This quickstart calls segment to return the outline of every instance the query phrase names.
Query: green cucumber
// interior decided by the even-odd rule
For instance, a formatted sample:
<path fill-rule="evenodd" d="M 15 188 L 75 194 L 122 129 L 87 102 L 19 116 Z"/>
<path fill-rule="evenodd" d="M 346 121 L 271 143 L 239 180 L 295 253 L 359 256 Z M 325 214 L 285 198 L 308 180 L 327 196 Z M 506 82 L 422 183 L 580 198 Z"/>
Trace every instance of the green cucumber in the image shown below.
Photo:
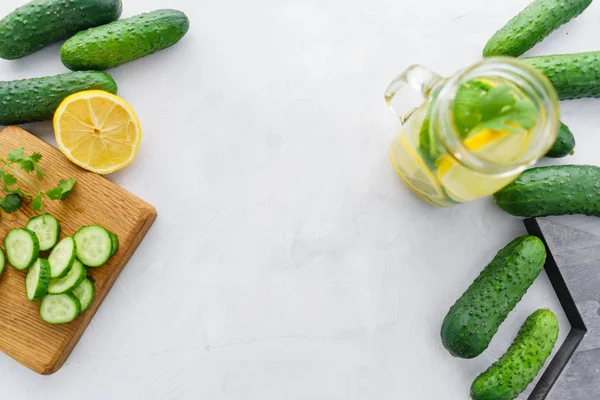
<path fill-rule="evenodd" d="M 84 266 L 79 260 L 75 260 L 74 264 L 65 277 L 57 279 L 51 279 L 48 285 L 47 291 L 51 294 L 60 294 L 70 292 L 77 287 L 86 277 L 87 272 Z"/>
<path fill-rule="evenodd" d="M 67 293 L 63 294 L 59 294 L 55 295 L 51 294 L 46 295 L 43 299 L 40 308 L 40 317 L 46 322 L 52 324 L 64 324 L 73 321 L 80 313 L 81 305 L 77 297 L 71 293 Z"/>
<path fill-rule="evenodd" d="M 13 267 L 19 270 L 23 270 L 30 267 L 38 258 L 39 250 L 39 241 L 35 233 L 27 229 L 18 228 L 10 230 L 5 238 L 4 242 L 8 260 Z"/>
<path fill-rule="evenodd" d="M 575 146 L 575 139 L 571 131 L 568 126 L 561 122 L 557 138 L 555 142 L 552 147 L 545 156 L 553 158 L 559 158 L 564 157 L 573 153 Z"/>
<path fill-rule="evenodd" d="M 543 309 L 532 313 L 523 325 L 517 337 L 504 355 L 487 370 L 480 375 L 473 383 L 471 389 L 471 397 L 475 400 L 513 400 L 529 386 L 541 369 L 551 353 L 558 338 L 559 326 L 557 318 L 551 311 Z"/>
<path fill-rule="evenodd" d="M 506 212 L 515 216 L 534 217 L 556 215 L 581 214 L 595 216 L 600 216 L 600 168 L 595 166 L 579 165 L 561 165 L 556 166 L 532 168 L 522 173 L 517 179 L 494 195 L 494 200 L 499 207 Z"/>
<path fill-rule="evenodd" d="M 462 358 L 474 358 L 483 352 L 487 347 L 501 324 L 523 296 L 539 274 L 545 262 L 546 254 L 544 245 L 540 239 L 534 236 L 523 236 L 515 239 L 497 253 L 495 257 L 487 266 L 458 300 L 450 309 L 443 322 L 441 330 L 442 342 L 446 349 L 454 356 Z"/>
<path fill-rule="evenodd" d="M 95 290 L 93 282 L 89 279 L 85 278 L 77 287 L 73 289 L 72 293 L 79 299 L 81 306 L 80 314 L 87 310 L 92 303 L 94 299 L 95 295 Z"/>
<path fill-rule="evenodd" d="M 50 265 L 47 260 L 38 258 L 28 271 L 25 281 L 26 294 L 28 299 L 32 301 L 42 300 L 46 294 L 50 278 Z"/>
<path fill-rule="evenodd" d="M 69 37 L 82 30 L 102 25 L 118 20 L 121 14 L 122 8 L 121 0 L 33 0 L 17 9 L 0 21 L 0 58 L 12 60 L 21 58 L 33 53 L 51 44 Z"/>
<path fill-rule="evenodd" d="M 52 119 L 53 115 L 60 104 L 66 97 L 78 92 L 88 90 L 101 90 L 116 94 L 117 86 L 113 79 L 106 73 L 94 71 L 72 72 L 55 76 L 22 80 L 0 82 L 0 125 L 11 125 Z"/>
<path fill-rule="evenodd" d="M 68 274 L 76 260 L 76 241 L 71 237 L 66 237 L 59 242 L 53 249 L 50 254 L 48 260 L 51 267 L 51 278 L 56 279 L 65 277 Z"/>
<path fill-rule="evenodd" d="M 40 243 L 40 251 L 47 251 L 54 247 L 58 241 L 60 234 L 60 226 L 56 218 L 50 214 L 46 213 L 32 218 L 25 227 L 35 233 Z"/>
<path fill-rule="evenodd" d="M 74 235 L 74 239 L 76 243 L 77 257 L 83 264 L 89 267 L 99 267 L 105 264 L 113 254 L 113 239 L 108 230 L 100 226 L 94 225 L 82 227 Z"/>
<path fill-rule="evenodd" d="M 5 255 L 1 248 L 0 251 L 0 276 L 1 276 L 5 268 L 6 262 Z"/>
<path fill-rule="evenodd" d="M 535 0 L 530 4 L 490 38 L 483 51 L 483 57 L 500 56 L 507 56 L 518 57 L 541 41 L 559 27 L 579 15 L 591 4 L 592 0 Z"/>
<path fill-rule="evenodd" d="M 111 238 L 111 244 L 112 244 L 111 248 L 111 252 L 110 256 L 112 257 L 118 250 L 119 248 L 119 240 L 117 235 L 110 231 L 108 231 Z"/>
<path fill-rule="evenodd" d="M 176 44 L 187 32 L 189 28 L 189 21 L 185 13 L 175 10 L 158 10 L 152 12 L 117 21 L 100 27 L 90 29 L 79 33 L 64 43 L 61 49 L 61 60 L 66 67 L 72 70 L 103 70 L 110 69 L 149 55 Z"/>
<path fill-rule="evenodd" d="M 565 100 L 589 97 L 600 97 L 600 51 L 596 52 L 587 52 L 571 54 L 551 55 L 525 58 L 521 59 L 547 76 L 554 86 L 559 96 L 560 100 Z"/>

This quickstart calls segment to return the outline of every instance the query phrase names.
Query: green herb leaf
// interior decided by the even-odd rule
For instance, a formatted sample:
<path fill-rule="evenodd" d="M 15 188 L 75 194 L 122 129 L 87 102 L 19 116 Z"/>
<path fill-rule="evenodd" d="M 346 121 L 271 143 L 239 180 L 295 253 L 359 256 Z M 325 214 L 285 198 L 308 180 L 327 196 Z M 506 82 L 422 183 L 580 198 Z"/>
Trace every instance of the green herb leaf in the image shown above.
<path fill-rule="evenodd" d="M 455 122 L 460 134 L 463 139 L 468 138 L 471 134 L 479 132 L 484 129 L 490 129 L 518 133 L 525 129 L 529 129 L 535 126 L 539 113 L 534 103 L 527 98 L 517 100 L 512 89 L 506 85 L 484 88 L 476 86 L 477 81 L 468 81 L 461 86 L 457 92 L 455 100 L 454 113 Z M 484 93 L 478 95 L 477 87 Z"/>
<path fill-rule="evenodd" d="M 495 117 L 507 108 L 512 106 L 516 101 L 511 90 L 508 86 L 500 86 L 498 87 L 492 88 L 480 99 L 479 106 L 479 110 L 483 121 L 491 119 Z"/>
<path fill-rule="evenodd" d="M 15 164 L 19 166 L 22 170 L 28 173 L 33 172 L 35 168 L 34 164 L 31 160 L 25 159 L 20 159 L 15 161 Z"/>
<path fill-rule="evenodd" d="M 45 193 L 50 199 L 55 200 L 63 200 L 67 198 L 73 189 L 76 182 L 76 178 L 72 178 L 68 180 L 60 180 L 59 184 L 54 188 L 50 190 Z"/>
<path fill-rule="evenodd" d="M 3 180 L 5 187 L 9 187 L 15 185 L 17 182 L 17 180 L 15 176 L 11 174 L 6 173 L 3 177 Z"/>
<path fill-rule="evenodd" d="M 37 166 L 37 163 L 35 166 L 36 177 L 39 179 L 43 179 L 45 175 L 43 171 Z"/>
<path fill-rule="evenodd" d="M 7 155 L 7 162 L 0 158 L 0 184 L 3 184 L 3 191 L 10 195 L 5 197 L 4 205 L 0 204 L 1 207 L 9 210 L 13 208 L 17 198 L 22 202 L 23 198 L 32 199 L 31 208 L 35 211 L 44 211 L 43 197 L 46 196 L 55 200 L 64 200 L 71 192 L 75 183 L 75 179 L 66 180 L 62 179 L 56 187 L 46 192 L 41 191 L 35 183 L 20 172 L 16 167 L 28 174 L 34 172 L 37 178 L 41 180 L 45 175 L 38 163 L 42 158 L 42 154 L 35 152 L 28 156 L 25 156 L 25 149 L 21 148 L 12 151 Z M 28 185 L 34 189 L 32 193 L 26 193 L 20 186 L 17 178 L 24 180 Z"/>
<path fill-rule="evenodd" d="M 24 148 L 20 148 L 12 151 L 9 153 L 7 158 L 9 162 L 14 162 L 22 158 L 22 157 L 24 153 Z"/>
<path fill-rule="evenodd" d="M 430 123 L 432 112 L 431 103 L 427 105 L 428 108 L 419 133 L 419 152 L 429 168 L 434 169 L 436 165 L 438 158 L 442 155 L 441 144 L 437 138 L 435 130 L 431 129 Z M 441 88 L 437 87 L 433 92 L 431 96 L 432 102 L 436 100 L 439 95 Z"/>
<path fill-rule="evenodd" d="M 22 205 L 22 198 L 17 194 L 8 194 L 1 200 L 0 201 L 0 206 L 5 212 L 10 213 L 11 213 L 19 209 Z"/>
<path fill-rule="evenodd" d="M 479 126 L 486 128 L 497 130 L 506 130 L 515 133 L 522 132 L 521 128 L 528 129 L 533 128 L 536 124 L 536 119 L 538 115 L 538 110 L 534 103 L 528 99 L 521 99 L 516 101 L 513 106 L 500 113 L 494 117 L 482 122 Z"/>
<path fill-rule="evenodd" d="M 39 160 L 40 162 L 42 158 L 42 154 L 38 152 L 34 152 L 29 158 L 35 163 L 39 163 Z"/>
<path fill-rule="evenodd" d="M 31 162 L 33 165 L 36 175 L 37 179 L 43 179 L 45 175 L 43 171 L 41 169 L 38 164 L 39 162 L 42 158 L 42 154 L 37 152 L 34 152 L 33 154 L 28 157 L 27 156 L 27 160 Z"/>
<path fill-rule="evenodd" d="M 38 194 L 33 200 L 31 204 L 31 206 L 32 210 L 37 211 L 42 210 L 43 208 L 42 194 Z"/>
<path fill-rule="evenodd" d="M 18 194 L 24 197 L 31 197 L 31 195 L 29 195 L 23 192 L 20 188 L 16 188 L 12 189 L 11 186 L 16 185 L 17 181 L 16 177 L 12 175 L 7 173 L 3 173 L 2 180 L 3 178 L 4 188 L 4 192 L 11 194 Z"/>
<path fill-rule="evenodd" d="M 40 153 L 34 153 L 30 156 L 26 157 L 22 157 L 22 153 L 20 158 L 15 160 L 14 163 L 20 167 L 24 171 L 27 173 L 36 172 L 36 177 L 41 180 L 45 175 L 41 169 L 38 165 L 38 162 L 41 160 L 42 156 Z"/>
<path fill-rule="evenodd" d="M 489 88 L 483 88 L 475 84 L 476 81 L 469 81 L 462 84 L 457 91 L 454 100 L 454 108 L 453 112 L 455 125 L 459 131 L 461 137 L 464 139 L 472 129 L 480 123 L 482 118 L 478 108 L 481 100 L 482 96 L 486 94 Z"/>

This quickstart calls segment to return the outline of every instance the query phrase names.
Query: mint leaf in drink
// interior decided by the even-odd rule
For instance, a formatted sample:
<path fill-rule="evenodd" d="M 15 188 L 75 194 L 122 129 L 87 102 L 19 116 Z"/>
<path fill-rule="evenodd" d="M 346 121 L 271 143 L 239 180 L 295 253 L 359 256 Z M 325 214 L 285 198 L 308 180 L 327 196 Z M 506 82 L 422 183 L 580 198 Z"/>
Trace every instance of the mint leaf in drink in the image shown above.
<path fill-rule="evenodd" d="M 429 168 L 434 169 L 438 159 L 442 154 L 441 144 L 436 135 L 436 130 L 432 129 L 430 121 L 432 114 L 432 103 L 438 98 L 441 88 L 437 87 L 431 95 L 431 103 L 427 104 L 427 111 L 419 132 L 419 146 L 418 150 L 421 155 L 423 160 Z"/>
<path fill-rule="evenodd" d="M 479 110 L 483 121 L 485 121 L 494 118 L 513 105 L 516 101 L 511 90 L 508 86 L 498 86 L 490 89 L 481 99 L 479 103 Z"/>
<path fill-rule="evenodd" d="M 486 129 L 516 133 L 523 132 L 523 129 L 532 129 L 536 124 L 539 113 L 535 104 L 528 98 L 517 98 L 512 88 L 506 85 L 502 85 L 495 87 L 473 80 L 462 84 L 457 91 L 454 102 L 454 116 L 455 124 L 461 137 L 465 140 L 471 135 Z"/>
<path fill-rule="evenodd" d="M 510 107 L 490 118 L 484 121 L 480 125 L 481 127 L 501 131 L 509 131 L 515 133 L 522 132 L 522 129 L 529 129 L 535 127 L 538 114 L 538 110 L 534 103 L 528 99 L 521 99 L 517 101 Z"/>
<path fill-rule="evenodd" d="M 490 87 L 483 87 L 477 84 L 477 81 L 472 80 L 464 83 L 458 88 L 454 99 L 453 112 L 455 125 L 459 132 L 460 136 L 464 139 L 472 129 L 480 123 L 482 118 L 479 106 L 482 97 L 486 94 Z"/>

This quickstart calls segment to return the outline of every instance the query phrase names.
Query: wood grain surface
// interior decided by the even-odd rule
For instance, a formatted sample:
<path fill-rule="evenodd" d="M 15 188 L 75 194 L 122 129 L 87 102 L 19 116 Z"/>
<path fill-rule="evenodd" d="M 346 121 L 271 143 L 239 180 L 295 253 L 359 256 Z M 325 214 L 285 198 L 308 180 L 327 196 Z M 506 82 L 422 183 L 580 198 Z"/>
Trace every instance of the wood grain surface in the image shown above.
<path fill-rule="evenodd" d="M 62 366 L 71 352 L 119 275 L 156 218 L 156 210 L 150 205 L 101 176 L 86 171 L 72 164 L 58 150 L 19 127 L 8 127 L 0 132 L 0 157 L 5 158 L 8 152 L 24 146 L 27 154 L 36 151 L 43 155 L 40 165 L 47 176 L 39 183 L 43 191 L 51 188 L 62 178 L 76 177 L 77 183 L 70 197 L 64 201 L 45 201 L 46 210 L 58 218 L 61 226 L 61 237 L 71 236 L 82 226 L 96 224 L 104 226 L 115 233 L 120 241 L 120 248 L 113 258 L 102 268 L 88 268 L 88 275 L 95 283 L 96 297 L 91 307 L 70 324 L 53 326 L 43 322 L 39 315 L 40 302 L 31 302 L 26 299 L 24 282 L 26 271 L 18 271 L 8 264 L 0 280 L 0 350 L 25 366 L 40 374 L 52 374 Z M 10 229 L 24 226 L 34 214 L 27 203 L 20 210 L 12 214 L 0 213 L 0 239 L 2 240 Z"/>

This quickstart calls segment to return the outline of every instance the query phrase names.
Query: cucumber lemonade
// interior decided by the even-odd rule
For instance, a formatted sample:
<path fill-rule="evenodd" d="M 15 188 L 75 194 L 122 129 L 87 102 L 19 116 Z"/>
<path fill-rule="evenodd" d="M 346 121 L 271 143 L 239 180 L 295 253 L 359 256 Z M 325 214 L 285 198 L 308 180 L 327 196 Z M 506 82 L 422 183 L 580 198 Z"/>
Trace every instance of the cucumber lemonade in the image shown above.
<path fill-rule="evenodd" d="M 444 207 L 473 200 L 493 194 L 514 180 L 529 165 L 546 153 L 556 138 L 558 125 L 558 115 L 544 107 L 543 101 L 538 101 L 524 83 L 503 74 L 478 76 L 471 77 L 467 72 L 467 78 L 458 81 L 442 80 L 431 89 L 422 106 L 412 111 L 391 146 L 390 157 L 395 170 L 409 187 L 426 201 Z M 556 106 L 556 94 L 551 91 L 550 104 Z M 482 64 L 490 64 L 489 59 Z M 476 66 L 471 72 L 478 70 Z"/>

